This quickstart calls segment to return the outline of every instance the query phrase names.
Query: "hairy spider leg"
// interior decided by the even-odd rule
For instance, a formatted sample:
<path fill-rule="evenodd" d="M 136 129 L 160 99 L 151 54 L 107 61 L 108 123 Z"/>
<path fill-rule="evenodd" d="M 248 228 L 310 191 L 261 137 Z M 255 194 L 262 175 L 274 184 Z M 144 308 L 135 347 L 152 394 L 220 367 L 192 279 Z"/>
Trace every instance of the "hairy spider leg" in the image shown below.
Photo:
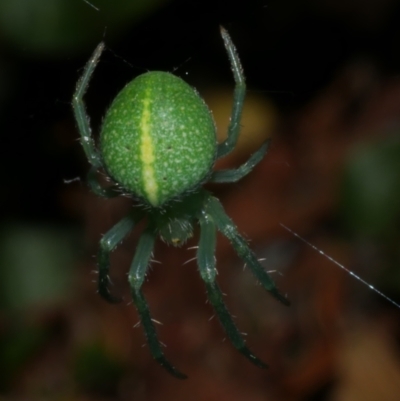
<path fill-rule="evenodd" d="M 291 304 L 288 299 L 280 293 L 272 279 L 264 269 L 257 259 L 255 255 L 249 247 L 245 239 L 239 234 L 235 225 L 231 219 L 227 215 L 218 199 L 210 195 L 207 200 L 205 206 L 205 210 L 213 219 L 218 229 L 223 235 L 229 239 L 233 247 L 237 253 L 246 263 L 255 277 L 259 280 L 263 287 L 282 303 L 288 306 Z"/>
<path fill-rule="evenodd" d="M 235 84 L 233 103 L 227 139 L 219 144 L 218 143 L 217 158 L 221 158 L 231 152 L 235 148 L 240 130 L 240 123 L 246 89 L 245 79 L 242 66 L 235 47 L 227 31 L 222 27 L 220 27 L 221 35 L 227 52 L 234 78 Z"/>
<path fill-rule="evenodd" d="M 116 187 L 103 188 L 98 181 L 96 176 L 98 169 L 102 167 L 102 159 L 96 147 L 94 139 L 91 133 L 90 120 L 87 114 L 85 104 L 83 98 L 88 88 L 90 80 L 102 53 L 105 47 L 105 45 L 102 41 L 96 48 L 88 62 L 86 64 L 82 75 L 77 83 L 72 102 L 73 109 L 78 128 L 81 138 L 81 143 L 89 161 L 92 166 L 87 176 L 88 183 L 92 191 L 97 195 L 101 197 L 111 198 L 119 195 L 115 188 Z"/>
<path fill-rule="evenodd" d="M 83 98 L 88 88 L 90 80 L 105 46 L 102 41 L 96 48 L 88 62 L 86 64 L 82 75 L 77 84 L 73 97 L 72 104 L 75 117 L 81 138 L 81 142 L 86 155 L 90 163 L 93 167 L 99 169 L 102 165 L 102 163 L 100 155 L 96 148 L 94 140 L 91 133 L 89 118 L 87 114 L 85 104 Z"/>
<path fill-rule="evenodd" d="M 251 172 L 254 167 L 262 160 L 268 150 L 271 141 L 268 138 L 256 152 L 252 154 L 248 160 L 237 169 L 230 169 L 215 171 L 211 174 L 210 182 L 221 183 L 229 183 L 236 182 Z"/>
<path fill-rule="evenodd" d="M 101 296 L 109 302 L 114 303 L 120 302 L 121 298 L 116 297 L 110 293 L 109 288 L 110 253 L 114 250 L 133 228 L 137 222 L 141 219 L 142 213 L 135 210 L 121 220 L 116 224 L 104 235 L 100 241 L 100 245 L 97 257 L 99 273 L 98 284 L 98 291 Z"/>
<path fill-rule="evenodd" d="M 94 194 L 100 197 L 109 198 L 120 196 L 121 194 L 114 185 L 106 188 L 102 187 L 102 186 L 98 180 L 97 173 L 98 172 L 98 168 L 92 166 L 89 171 L 87 175 L 87 181 L 90 188 Z"/>
<path fill-rule="evenodd" d="M 162 350 L 160 341 L 158 339 L 154 324 L 152 320 L 147 302 L 144 297 L 141 290 L 153 250 L 155 241 L 157 234 L 156 230 L 151 225 L 143 233 L 140 238 L 133 261 L 132 262 L 128 276 L 133 300 L 139 314 L 140 320 L 145 332 L 150 351 L 155 360 L 170 373 L 174 376 L 181 379 L 187 378 L 187 376 L 177 370 L 166 358 Z"/>
<path fill-rule="evenodd" d="M 216 233 L 217 229 L 212 217 L 204 212 L 199 216 L 200 227 L 201 231 L 197 257 L 198 265 L 201 277 L 205 283 L 209 300 L 217 314 L 220 321 L 227 335 L 235 348 L 253 363 L 259 367 L 264 368 L 268 367 L 265 363 L 258 358 L 250 351 L 241 335 L 223 301 L 222 293 L 216 281 L 215 255 L 216 241 Z"/>

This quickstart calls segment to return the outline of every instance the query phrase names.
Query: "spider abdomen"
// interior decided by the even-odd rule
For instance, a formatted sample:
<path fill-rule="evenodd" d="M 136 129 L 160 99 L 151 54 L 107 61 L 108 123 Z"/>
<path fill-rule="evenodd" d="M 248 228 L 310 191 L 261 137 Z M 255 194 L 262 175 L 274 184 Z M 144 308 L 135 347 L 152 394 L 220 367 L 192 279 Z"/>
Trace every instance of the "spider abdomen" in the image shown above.
<path fill-rule="evenodd" d="M 165 72 L 150 72 L 141 75 L 128 84 L 115 98 L 104 119 L 101 135 L 101 150 L 106 170 L 121 186 L 151 205 L 157 207 L 202 183 L 213 167 L 216 150 L 216 137 L 214 123 L 209 109 L 193 88 L 176 76 Z"/>

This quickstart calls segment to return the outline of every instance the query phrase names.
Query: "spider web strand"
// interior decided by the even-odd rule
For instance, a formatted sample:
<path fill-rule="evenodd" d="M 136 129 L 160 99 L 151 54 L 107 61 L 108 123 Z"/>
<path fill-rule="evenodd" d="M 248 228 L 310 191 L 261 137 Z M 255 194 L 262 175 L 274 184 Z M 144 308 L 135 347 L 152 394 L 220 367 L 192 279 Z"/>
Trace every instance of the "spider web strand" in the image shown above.
<path fill-rule="evenodd" d="M 344 266 L 330 256 L 298 234 L 286 226 L 282 223 L 279 223 L 282 227 L 307 245 L 326 258 L 331 262 L 343 270 L 348 274 L 354 278 L 362 283 L 370 289 L 395 306 L 400 309 L 400 304 L 396 302 L 392 299 L 379 290 L 362 278 L 349 269 Z"/>

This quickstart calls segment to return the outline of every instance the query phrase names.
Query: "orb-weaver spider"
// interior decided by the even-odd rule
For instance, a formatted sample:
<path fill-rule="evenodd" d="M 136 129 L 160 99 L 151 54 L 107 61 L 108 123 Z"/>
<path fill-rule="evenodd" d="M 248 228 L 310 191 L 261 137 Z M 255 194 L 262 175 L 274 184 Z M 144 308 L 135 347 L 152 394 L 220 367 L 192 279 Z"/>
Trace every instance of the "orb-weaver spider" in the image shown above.
<path fill-rule="evenodd" d="M 230 218 L 226 215 L 220 202 L 200 185 L 206 182 L 236 182 L 250 172 L 262 159 L 268 148 L 268 140 L 238 169 L 213 171 L 215 160 L 226 155 L 234 149 L 239 135 L 241 114 L 245 95 L 245 79 L 236 49 L 227 31 L 221 27 L 221 34 L 229 59 L 235 82 L 233 107 L 227 140 L 217 144 L 215 127 L 211 113 L 196 91 L 178 77 L 166 72 L 149 72 L 139 76 L 125 86 L 115 99 L 107 112 L 103 122 L 98 150 L 92 135 L 83 99 L 94 71 L 105 45 L 100 43 L 87 63 L 77 84 L 72 103 L 82 145 L 91 166 L 88 176 L 89 185 L 96 194 L 103 197 L 116 196 L 122 192 L 137 200 L 137 206 L 102 237 L 98 254 L 98 290 L 101 296 L 111 302 L 120 301 L 109 292 L 110 254 L 139 221 L 147 216 L 148 225 L 141 236 L 128 275 L 132 297 L 142 323 L 152 355 L 165 369 L 178 378 L 186 378 L 164 356 L 147 304 L 141 289 L 151 257 L 155 240 L 158 235 L 168 244 L 180 246 L 191 236 L 196 222 L 200 224 L 200 238 L 197 253 L 198 268 L 206 287 L 208 298 L 233 345 L 255 365 L 265 368 L 267 365 L 254 355 L 246 345 L 223 301 L 223 296 L 216 282 L 215 251 L 217 229 L 230 240 L 234 248 L 266 290 L 285 305 L 290 303 L 277 289 L 276 285 L 260 264 Z M 103 188 L 97 178 L 97 170 L 103 170 L 111 179 L 112 187 Z"/>

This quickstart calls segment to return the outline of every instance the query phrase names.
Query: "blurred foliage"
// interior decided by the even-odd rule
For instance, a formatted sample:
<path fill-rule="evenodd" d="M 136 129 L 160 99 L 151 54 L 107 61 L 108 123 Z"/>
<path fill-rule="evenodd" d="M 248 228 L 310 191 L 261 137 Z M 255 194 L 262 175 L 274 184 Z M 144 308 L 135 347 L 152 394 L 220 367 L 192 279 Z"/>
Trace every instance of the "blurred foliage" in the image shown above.
<path fill-rule="evenodd" d="M 64 230 L 41 226 L 16 225 L 3 227 L 0 234 L 0 304 L 10 310 L 16 311 L 31 310 L 36 307 L 49 307 L 61 302 L 72 295 L 71 291 L 72 269 L 74 265 L 76 252 L 73 246 L 74 235 Z"/>
<path fill-rule="evenodd" d="M 345 170 L 343 181 L 342 211 L 346 227 L 356 235 L 381 239 L 387 239 L 399 236 L 400 211 L 400 135 L 395 135 L 382 140 L 376 140 L 371 143 L 363 143 L 353 152 Z"/>
<path fill-rule="evenodd" d="M 49 337 L 45 327 L 30 325 L 23 323 L 18 323 L 12 326 L 14 327 L 9 327 L 7 331 L 2 332 L 0 336 L 0 358 L 1 362 L 0 367 L 0 391 L 5 391 L 13 382 L 15 377 L 26 364 L 32 356 L 36 354 L 40 347 L 45 344 Z"/>
<path fill-rule="evenodd" d="M 137 0 L 133 1 L 119 0 L 110 1 L 106 0 L 61 0 L 0 0 L 0 31 L 15 47 L 25 51 L 48 55 L 66 55 L 99 41 L 106 33 L 108 38 L 117 36 L 126 31 L 133 22 L 143 17 L 159 5 L 168 0 Z M 93 9 L 88 3 L 93 4 L 98 10 Z"/>
<path fill-rule="evenodd" d="M 106 396 L 112 395 L 116 392 L 118 384 L 125 370 L 123 363 L 117 360 L 116 356 L 111 354 L 101 345 L 97 343 L 91 343 L 81 347 L 77 352 L 74 360 L 73 369 L 76 382 L 85 392 Z"/>

